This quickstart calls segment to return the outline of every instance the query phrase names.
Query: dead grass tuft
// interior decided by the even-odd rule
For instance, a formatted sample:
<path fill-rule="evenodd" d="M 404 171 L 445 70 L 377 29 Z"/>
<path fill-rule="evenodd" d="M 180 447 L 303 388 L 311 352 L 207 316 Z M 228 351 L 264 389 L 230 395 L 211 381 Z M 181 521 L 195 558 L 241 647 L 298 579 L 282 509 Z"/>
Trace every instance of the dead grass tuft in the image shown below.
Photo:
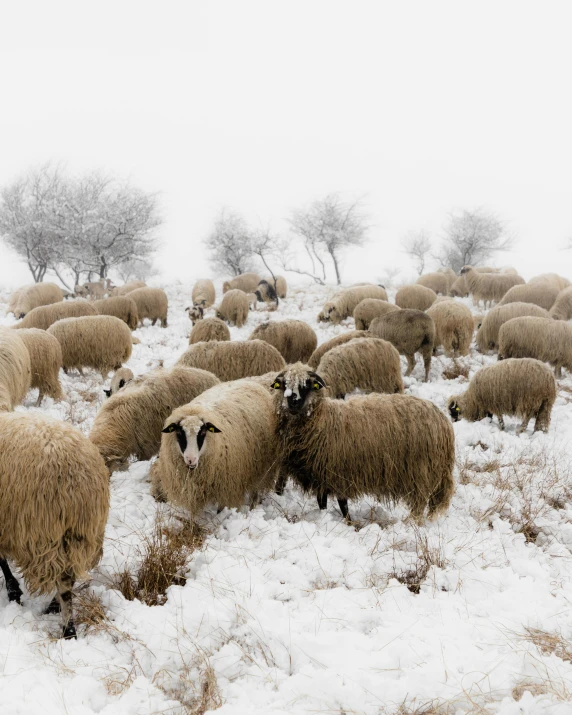
<path fill-rule="evenodd" d="M 86 632 L 90 630 L 95 631 L 106 630 L 109 623 L 105 608 L 101 600 L 100 596 L 90 591 L 83 591 L 85 592 L 75 593 L 73 602 L 74 618 L 76 626 L 83 626 Z"/>
<path fill-rule="evenodd" d="M 461 377 L 468 380 L 470 370 L 468 366 L 460 363 L 455 359 L 452 360 L 452 365 L 448 366 L 443 370 L 442 375 L 443 379 L 448 380 L 453 380 Z"/>
<path fill-rule="evenodd" d="M 540 629 L 530 628 L 525 628 L 525 634 L 524 638 L 534 644 L 543 655 L 554 655 L 567 662 L 572 663 L 572 643 L 564 638 L 561 634 L 544 631 Z"/>
<path fill-rule="evenodd" d="M 440 534 L 436 544 L 430 543 L 428 533 L 417 525 L 414 529 L 417 558 L 416 562 L 411 568 L 399 571 L 395 569 L 389 574 L 390 578 L 394 578 L 407 587 L 409 591 L 415 594 L 420 594 L 421 586 L 430 570 L 434 566 L 443 569 L 446 567 L 447 563 L 444 553 L 444 549 Z"/>

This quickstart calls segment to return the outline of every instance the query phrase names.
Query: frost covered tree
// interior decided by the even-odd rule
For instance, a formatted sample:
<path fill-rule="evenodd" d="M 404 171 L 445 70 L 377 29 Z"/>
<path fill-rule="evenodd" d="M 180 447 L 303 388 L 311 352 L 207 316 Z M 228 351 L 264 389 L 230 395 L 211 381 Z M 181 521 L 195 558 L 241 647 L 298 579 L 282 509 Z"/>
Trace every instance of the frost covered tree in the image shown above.
<path fill-rule="evenodd" d="M 155 268 L 150 262 L 136 258 L 132 258 L 119 265 L 116 270 L 116 271 L 119 276 L 125 283 L 131 280 L 141 280 L 145 281 L 152 276 L 157 274 L 157 270 Z"/>
<path fill-rule="evenodd" d="M 428 232 L 423 229 L 417 232 L 413 231 L 408 232 L 404 237 L 402 241 L 403 250 L 415 263 L 416 269 L 419 275 L 424 272 L 427 258 L 431 250 L 431 240 Z"/>
<path fill-rule="evenodd" d="M 223 274 L 239 275 L 250 270 L 253 260 L 253 239 L 249 228 L 244 218 L 236 211 L 223 207 L 216 218 L 214 228 L 205 241 L 210 254 L 210 263 L 215 270 Z"/>

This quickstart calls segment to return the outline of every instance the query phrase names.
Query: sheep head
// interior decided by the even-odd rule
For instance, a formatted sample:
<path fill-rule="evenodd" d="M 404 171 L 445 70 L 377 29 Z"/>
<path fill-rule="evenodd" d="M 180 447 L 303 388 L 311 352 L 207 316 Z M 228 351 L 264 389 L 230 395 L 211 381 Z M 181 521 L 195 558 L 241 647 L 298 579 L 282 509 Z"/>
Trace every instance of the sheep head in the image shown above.
<path fill-rule="evenodd" d="M 331 319 L 331 313 L 335 310 L 335 306 L 333 302 L 327 302 L 323 307 L 321 312 L 318 314 L 317 318 L 318 322 L 329 322 Z"/>
<path fill-rule="evenodd" d="M 298 362 L 292 365 L 277 375 L 271 386 L 276 392 L 279 410 L 292 416 L 299 416 L 302 412 L 310 410 L 315 403 L 322 398 L 321 390 L 327 386 L 323 378 L 315 372 L 308 366 Z"/>
<path fill-rule="evenodd" d="M 204 420 L 200 417 L 196 415 L 191 415 L 176 422 L 170 423 L 161 431 L 166 434 L 175 434 L 181 454 L 187 468 L 193 470 L 197 468 L 201 457 L 207 448 L 207 442 L 206 438 L 208 433 L 221 433 L 220 429 L 210 422 Z"/>
<path fill-rule="evenodd" d="M 449 399 L 448 404 L 448 409 L 451 419 L 455 422 L 459 421 L 462 415 L 461 407 L 459 403 L 459 397 L 454 396 Z"/>

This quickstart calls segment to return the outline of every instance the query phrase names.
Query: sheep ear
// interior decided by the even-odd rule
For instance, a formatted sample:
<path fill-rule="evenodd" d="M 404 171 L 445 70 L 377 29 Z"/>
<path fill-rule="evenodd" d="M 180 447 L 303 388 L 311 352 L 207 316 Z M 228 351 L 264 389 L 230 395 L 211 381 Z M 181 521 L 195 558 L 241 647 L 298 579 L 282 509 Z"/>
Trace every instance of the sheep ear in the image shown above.
<path fill-rule="evenodd" d="M 190 310 L 190 306 L 189 306 L 185 308 L 185 312 L 189 312 Z"/>
<path fill-rule="evenodd" d="M 208 422 L 204 425 L 208 431 L 215 433 L 219 433 L 222 431 L 210 422 Z"/>
<path fill-rule="evenodd" d="M 104 392 L 108 398 L 111 396 L 111 389 L 103 389 Z"/>
<path fill-rule="evenodd" d="M 175 431 L 180 427 L 179 423 L 172 423 L 162 430 L 162 433 L 171 433 Z"/>
<path fill-rule="evenodd" d="M 313 381 L 320 385 L 320 388 L 325 388 L 328 386 L 327 385 L 323 378 L 316 373 L 314 372 L 309 372 L 308 374 Z"/>

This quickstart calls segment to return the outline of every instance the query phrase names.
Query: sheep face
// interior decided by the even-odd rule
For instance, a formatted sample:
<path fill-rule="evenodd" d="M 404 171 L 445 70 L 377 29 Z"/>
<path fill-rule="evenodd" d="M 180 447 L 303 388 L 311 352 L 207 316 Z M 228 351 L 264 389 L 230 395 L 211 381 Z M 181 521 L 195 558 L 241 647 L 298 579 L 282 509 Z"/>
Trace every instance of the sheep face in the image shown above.
<path fill-rule="evenodd" d="M 460 275 L 466 274 L 467 273 L 472 270 L 472 266 L 468 265 L 465 265 L 460 271 Z"/>
<path fill-rule="evenodd" d="M 185 309 L 188 313 L 193 325 L 198 321 L 204 319 L 204 310 L 203 305 L 199 304 L 195 304 L 191 307 L 188 307 Z"/>
<path fill-rule="evenodd" d="M 188 469 L 195 470 L 198 466 L 200 458 L 207 448 L 207 442 L 206 437 L 208 433 L 218 433 L 222 431 L 210 422 L 205 422 L 197 416 L 191 416 L 182 420 L 178 423 L 172 423 L 162 430 L 163 433 L 175 433 L 182 457 Z"/>
<path fill-rule="evenodd" d="M 448 410 L 451 418 L 453 422 L 457 422 L 461 417 L 461 409 L 456 398 L 451 398 L 448 403 Z"/>
<path fill-rule="evenodd" d="M 322 377 L 298 363 L 277 376 L 272 384 L 272 388 L 277 391 L 279 402 L 280 410 L 294 416 L 299 415 L 314 404 L 320 391 L 327 386 Z"/>
<path fill-rule="evenodd" d="M 335 308 L 334 304 L 331 302 L 327 302 L 323 307 L 322 311 L 319 313 L 317 318 L 318 322 L 329 322 L 331 319 L 331 314 Z"/>

